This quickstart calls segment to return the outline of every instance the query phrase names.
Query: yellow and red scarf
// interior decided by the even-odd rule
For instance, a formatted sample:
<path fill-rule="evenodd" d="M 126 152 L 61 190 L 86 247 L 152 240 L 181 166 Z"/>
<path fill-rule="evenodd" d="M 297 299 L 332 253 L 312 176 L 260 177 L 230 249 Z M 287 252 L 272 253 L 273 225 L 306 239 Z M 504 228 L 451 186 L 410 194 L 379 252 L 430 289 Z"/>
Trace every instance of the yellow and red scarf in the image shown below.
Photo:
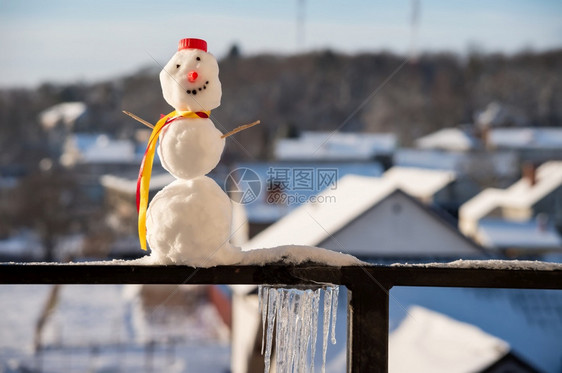
<path fill-rule="evenodd" d="M 189 111 L 181 112 L 173 111 L 160 119 L 154 127 L 148 142 L 146 150 L 142 160 L 137 181 L 136 200 L 138 215 L 138 229 L 140 245 L 143 250 L 147 251 L 146 242 L 146 216 L 149 194 L 149 188 L 155 151 L 157 140 L 163 128 L 179 118 L 209 118 L 210 111 L 193 112 Z"/>

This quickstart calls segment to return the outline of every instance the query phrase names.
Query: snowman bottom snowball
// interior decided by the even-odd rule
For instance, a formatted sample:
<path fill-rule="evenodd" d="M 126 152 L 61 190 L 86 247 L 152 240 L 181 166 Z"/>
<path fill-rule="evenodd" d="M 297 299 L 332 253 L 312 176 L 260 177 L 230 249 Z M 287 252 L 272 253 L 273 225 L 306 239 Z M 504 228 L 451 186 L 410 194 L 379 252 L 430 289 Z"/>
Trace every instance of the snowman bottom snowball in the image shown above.
<path fill-rule="evenodd" d="M 147 240 L 152 251 L 151 255 L 156 263 L 167 264 L 185 264 L 200 267 L 207 267 L 211 264 L 230 263 L 239 259 L 233 257 L 238 253 L 229 244 L 232 214 L 232 206 L 229 198 L 213 180 L 205 176 L 201 176 L 190 180 L 176 180 L 161 190 L 153 199 L 147 211 Z"/>

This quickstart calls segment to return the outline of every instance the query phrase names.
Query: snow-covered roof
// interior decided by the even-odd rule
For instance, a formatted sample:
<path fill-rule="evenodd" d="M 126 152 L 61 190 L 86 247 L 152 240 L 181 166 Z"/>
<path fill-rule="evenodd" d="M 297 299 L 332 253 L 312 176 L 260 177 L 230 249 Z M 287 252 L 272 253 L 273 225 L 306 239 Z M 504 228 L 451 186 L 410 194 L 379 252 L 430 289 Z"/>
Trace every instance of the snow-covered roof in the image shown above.
<path fill-rule="evenodd" d="M 439 170 L 431 170 L 409 167 L 393 167 L 383 175 L 383 179 L 388 181 L 412 196 L 422 199 L 427 199 L 431 197 L 436 193 L 455 180 L 455 172 Z"/>
<path fill-rule="evenodd" d="M 562 128 L 552 128 L 548 127 L 540 128 L 533 128 L 528 127 L 524 128 L 495 128 L 490 130 L 488 139 L 487 140 L 489 145 L 498 148 L 527 149 L 553 149 L 558 150 L 562 149 Z"/>
<path fill-rule="evenodd" d="M 106 188 L 115 190 L 119 191 L 123 193 L 134 195 L 136 193 L 137 183 L 137 179 L 126 178 L 118 176 L 112 175 L 103 175 L 100 180 L 102 185 Z M 150 190 L 157 190 L 161 189 L 175 180 L 176 180 L 171 174 L 167 173 L 162 173 L 158 174 L 153 174 L 150 181 Z"/>
<path fill-rule="evenodd" d="M 459 217 L 463 218 L 464 217 L 468 218 L 481 217 L 488 215 L 493 210 L 501 205 L 505 192 L 503 189 L 487 188 L 462 205 L 459 209 Z"/>
<path fill-rule="evenodd" d="M 378 134 L 372 133 L 353 133 L 331 132 L 303 132 L 299 138 L 293 139 L 281 139 L 276 142 L 274 153 L 276 159 L 281 160 L 368 160 L 379 154 L 390 154 L 397 147 L 397 139 L 395 134 L 389 133 Z"/>
<path fill-rule="evenodd" d="M 399 326 L 389 336 L 389 372 L 429 372 L 433 373 L 470 372 L 480 371 L 494 363 L 510 351 L 508 343 L 487 333 L 475 326 L 467 323 L 458 321 L 440 313 L 418 306 L 413 306 L 408 309 L 409 317 L 405 318 Z"/>
<path fill-rule="evenodd" d="M 317 199 L 318 203 L 308 202 L 298 207 L 283 218 L 257 235 L 244 245 L 244 249 L 272 247 L 289 243 L 284 240 L 290 239 L 293 244 L 316 246 L 396 190 L 400 189 L 417 198 L 424 199 L 434 194 L 454 180 L 454 173 L 443 171 L 400 168 L 395 167 L 385 173 L 382 178 L 378 178 L 350 175 L 343 177 L 334 190 L 328 189 L 321 193 Z"/>
<path fill-rule="evenodd" d="M 458 128 L 445 128 L 417 139 L 415 143 L 418 148 L 425 149 L 435 149 L 455 151 L 466 151 L 474 149 L 479 146 L 479 142 L 477 139 L 466 132 Z"/>
<path fill-rule="evenodd" d="M 76 120 L 86 112 L 87 108 L 86 104 L 82 102 L 65 102 L 53 106 L 45 110 L 39 114 L 39 118 L 40 122 L 44 128 L 49 129 L 54 128 L 60 121 L 67 126 L 71 126 Z"/>
<path fill-rule="evenodd" d="M 518 222 L 508 221 L 501 219 L 481 219 L 478 224 L 478 230 L 476 238 L 483 246 L 494 249 L 519 248 L 529 250 L 562 250 L 562 238 L 555 228 L 550 224 L 538 222 L 536 218 L 525 222 Z"/>
<path fill-rule="evenodd" d="M 65 165 L 72 165 L 78 163 L 119 163 L 132 162 L 136 161 L 135 146 L 131 140 L 120 140 L 112 139 L 105 134 L 86 134 L 81 133 L 71 135 L 67 140 L 64 147 L 64 152 L 61 157 L 61 163 Z"/>

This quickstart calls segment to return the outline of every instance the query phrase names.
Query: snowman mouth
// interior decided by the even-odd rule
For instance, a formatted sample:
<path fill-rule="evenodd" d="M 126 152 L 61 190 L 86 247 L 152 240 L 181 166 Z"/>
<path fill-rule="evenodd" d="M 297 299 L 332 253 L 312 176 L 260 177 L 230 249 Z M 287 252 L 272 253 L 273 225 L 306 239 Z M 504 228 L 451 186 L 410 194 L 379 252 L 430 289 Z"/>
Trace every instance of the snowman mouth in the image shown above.
<path fill-rule="evenodd" d="M 206 81 L 202 86 L 194 89 L 190 89 L 186 90 L 187 95 L 188 94 L 197 95 L 197 93 L 202 91 L 205 90 L 206 90 L 207 86 L 209 83 L 209 81 Z"/>

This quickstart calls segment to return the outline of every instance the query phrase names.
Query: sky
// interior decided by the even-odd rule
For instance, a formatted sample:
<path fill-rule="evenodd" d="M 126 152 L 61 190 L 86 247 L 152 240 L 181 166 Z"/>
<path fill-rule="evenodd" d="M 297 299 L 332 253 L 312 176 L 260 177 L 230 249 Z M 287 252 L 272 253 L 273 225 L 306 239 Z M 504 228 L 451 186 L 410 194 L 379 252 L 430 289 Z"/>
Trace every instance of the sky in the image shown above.
<path fill-rule="evenodd" d="M 220 58 L 236 43 L 244 55 L 263 53 L 292 54 L 328 48 L 350 54 L 386 50 L 401 54 L 428 51 L 449 51 L 464 53 L 471 49 L 512 54 L 522 50 L 542 51 L 562 47 L 562 2 L 558 0 L 463 0 L 449 1 L 427 0 L 352 0 L 344 1 L 323 0 L 259 1 L 188 1 L 184 0 L 136 1 L 99 0 L 95 2 L 81 2 L 70 0 L 0 0 L 0 87 L 34 87 L 44 82 L 61 83 L 105 80 L 132 73 L 143 67 L 163 65 L 175 51 L 179 38 L 198 37 L 208 41 L 209 51 Z M 412 22 L 412 15 L 418 1 L 418 22 Z M 298 28 L 298 18 L 304 19 L 304 27 Z"/>

